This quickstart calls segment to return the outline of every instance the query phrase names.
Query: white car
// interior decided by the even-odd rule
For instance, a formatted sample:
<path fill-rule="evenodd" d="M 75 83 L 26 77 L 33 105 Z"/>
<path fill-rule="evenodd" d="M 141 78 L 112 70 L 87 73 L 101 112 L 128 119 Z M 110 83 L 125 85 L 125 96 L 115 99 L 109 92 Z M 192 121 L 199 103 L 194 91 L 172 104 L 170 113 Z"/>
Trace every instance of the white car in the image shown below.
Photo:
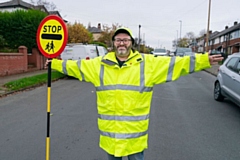
<path fill-rule="evenodd" d="M 104 56 L 107 52 L 106 48 L 105 48 L 101 46 L 92 45 L 78 44 L 67 44 L 67 45 L 62 53 L 61 52 L 60 58 L 63 60 L 72 60 L 87 59 L 92 59 L 98 56 Z"/>
<path fill-rule="evenodd" d="M 152 54 L 158 56 L 168 56 L 168 54 L 166 50 L 167 49 L 157 48 L 156 49 L 155 48 L 153 52 L 152 50 Z"/>

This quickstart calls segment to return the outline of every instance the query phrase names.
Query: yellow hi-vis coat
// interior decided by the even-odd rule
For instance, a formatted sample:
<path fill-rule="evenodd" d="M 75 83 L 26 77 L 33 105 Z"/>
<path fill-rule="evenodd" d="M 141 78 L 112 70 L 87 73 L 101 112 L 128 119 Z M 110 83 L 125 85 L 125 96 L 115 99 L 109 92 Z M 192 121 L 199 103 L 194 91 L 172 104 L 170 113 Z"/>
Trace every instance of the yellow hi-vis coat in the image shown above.
<path fill-rule="evenodd" d="M 147 148 L 149 119 L 150 107 L 154 85 L 166 82 L 170 82 L 179 78 L 180 76 L 195 72 L 210 67 L 209 59 L 207 54 L 196 54 L 195 56 L 175 57 L 154 57 L 153 55 L 143 54 L 132 50 L 128 59 L 120 69 L 114 52 L 110 52 L 104 56 L 97 57 L 90 60 L 85 60 L 73 61 L 71 60 L 65 61 L 53 59 L 52 64 L 52 68 L 68 75 L 76 77 L 81 81 L 91 82 L 96 88 L 98 116 L 98 125 L 100 132 L 100 147 L 108 153 L 117 157 L 121 157 L 140 152 Z"/>

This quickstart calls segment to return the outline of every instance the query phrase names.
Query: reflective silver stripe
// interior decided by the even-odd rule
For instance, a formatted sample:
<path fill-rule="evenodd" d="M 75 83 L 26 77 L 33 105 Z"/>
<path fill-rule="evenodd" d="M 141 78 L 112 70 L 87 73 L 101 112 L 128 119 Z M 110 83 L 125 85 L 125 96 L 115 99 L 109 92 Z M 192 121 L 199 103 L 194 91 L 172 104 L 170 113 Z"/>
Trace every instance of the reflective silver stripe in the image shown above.
<path fill-rule="evenodd" d="M 103 59 L 102 57 L 102 62 L 111 66 L 118 64 L 107 59 Z"/>
<path fill-rule="evenodd" d="M 103 86 L 104 85 L 103 82 L 104 69 L 104 65 L 101 65 L 100 74 L 100 86 Z"/>
<path fill-rule="evenodd" d="M 142 53 L 143 60 L 144 61 L 140 62 L 140 93 L 144 92 L 146 88 L 145 87 L 145 77 L 144 73 L 145 59 L 144 55 Z"/>
<path fill-rule="evenodd" d="M 107 115 L 103 115 L 99 114 L 99 118 L 103 120 L 110 120 L 125 121 L 138 121 L 145 120 L 149 119 L 149 114 L 141 116 L 123 116 L 111 115 L 113 116 Z"/>
<path fill-rule="evenodd" d="M 77 63 L 79 70 L 80 73 L 82 78 L 82 81 L 85 81 L 84 74 L 82 73 L 80 67 L 81 69 L 81 60 L 78 60 Z"/>
<path fill-rule="evenodd" d="M 111 137 L 111 138 L 124 139 L 137 138 L 143 136 L 147 134 L 147 131 L 143 132 L 135 133 L 116 133 L 106 132 L 100 131 L 100 134 L 104 136 Z"/>
<path fill-rule="evenodd" d="M 189 73 L 193 73 L 195 68 L 195 61 L 196 57 L 194 56 L 190 56 L 190 66 Z"/>
<path fill-rule="evenodd" d="M 65 75 L 68 75 L 66 67 L 67 60 L 64 60 L 62 63 L 62 70 Z"/>
<path fill-rule="evenodd" d="M 132 91 L 147 92 L 151 92 L 153 89 L 153 87 L 137 86 L 125 85 L 121 85 L 117 84 L 119 85 L 112 85 L 104 86 L 96 87 L 96 91 L 100 91 L 111 90 L 128 90 Z"/>
<path fill-rule="evenodd" d="M 175 63 L 176 57 L 172 57 L 169 65 L 168 73 L 166 82 L 171 82 L 172 80 L 173 71 Z"/>

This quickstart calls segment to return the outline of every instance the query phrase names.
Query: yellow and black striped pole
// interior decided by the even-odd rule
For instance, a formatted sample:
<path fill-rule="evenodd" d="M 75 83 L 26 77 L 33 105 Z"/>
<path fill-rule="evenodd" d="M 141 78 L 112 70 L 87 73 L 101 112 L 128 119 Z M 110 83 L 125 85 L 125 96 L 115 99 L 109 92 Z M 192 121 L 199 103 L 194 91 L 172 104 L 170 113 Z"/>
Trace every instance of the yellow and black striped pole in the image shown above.
<path fill-rule="evenodd" d="M 49 61 L 48 64 L 48 86 L 47 90 L 48 88 L 47 92 L 48 90 L 47 96 L 48 94 L 47 99 L 47 129 L 46 144 L 46 160 L 50 160 L 50 110 L 51 106 L 50 108 L 51 104 L 51 61 Z M 49 60 L 51 60 L 50 58 Z"/>

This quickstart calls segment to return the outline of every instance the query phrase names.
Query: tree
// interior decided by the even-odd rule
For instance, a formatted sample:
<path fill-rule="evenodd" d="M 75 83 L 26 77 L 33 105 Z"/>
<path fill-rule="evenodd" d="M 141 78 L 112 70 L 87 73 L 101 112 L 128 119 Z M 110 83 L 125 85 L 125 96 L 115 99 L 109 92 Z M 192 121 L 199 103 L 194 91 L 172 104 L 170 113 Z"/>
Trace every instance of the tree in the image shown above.
<path fill-rule="evenodd" d="M 181 47 L 188 47 L 189 45 L 189 39 L 185 37 L 183 38 L 181 38 L 178 43 L 178 46 Z"/>
<path fill-rule="evenodd" d="M 114 33 L 114 31 L 118 28 L 122 26 L 118 24 L 112 24 L 112 25 L 110 28 L 109 26 L 104 24 L 102 27 L 102 31 L 101 36 L 98 40 L 100 42 L 105 43 L 108 47 L 112 47 L 112 37 Z"/>
<path fill-rule="evenodd" d="M 206 30 L 204 29 L 200 31 L 199 35 L 200 37 L 204 36 L 205 33 L 206 35 Z"/>
<path fill-rule="evenodd" d="M 195 39 L 195 36 L 193 32 L 187 32 L 185 37 L 190 40 Z"/>
<path fill-rule="evenodd" d="M 68 42 L 71 43 L 84 43 L 84 44 L 88 43 L 92 43 L 93 39 L 93 37 L 91 33 L 89 33 L 89 31 L 83 26 L 84 25 L 76 22 L 72 25 L 73 24 L 67 24 L 68 32 Z"/>
<path fill-rule="evenodd" d="M 172 42 L 172 46 L 173 48 L 177 48 L 178 42 L 177 44 L 178 40 L 176 39 L 175 38 Z"/>
<path fill-rule="evenodd" d="M 44 5 L 48 11 L 51 11 L 56 10 L 57 7 L 56 6 L 53 2 L 49 2 L 45 0 L 38 0 L 34 1 L 36 0 L 31 0 L 31 3 L 35 5 Z"/>

